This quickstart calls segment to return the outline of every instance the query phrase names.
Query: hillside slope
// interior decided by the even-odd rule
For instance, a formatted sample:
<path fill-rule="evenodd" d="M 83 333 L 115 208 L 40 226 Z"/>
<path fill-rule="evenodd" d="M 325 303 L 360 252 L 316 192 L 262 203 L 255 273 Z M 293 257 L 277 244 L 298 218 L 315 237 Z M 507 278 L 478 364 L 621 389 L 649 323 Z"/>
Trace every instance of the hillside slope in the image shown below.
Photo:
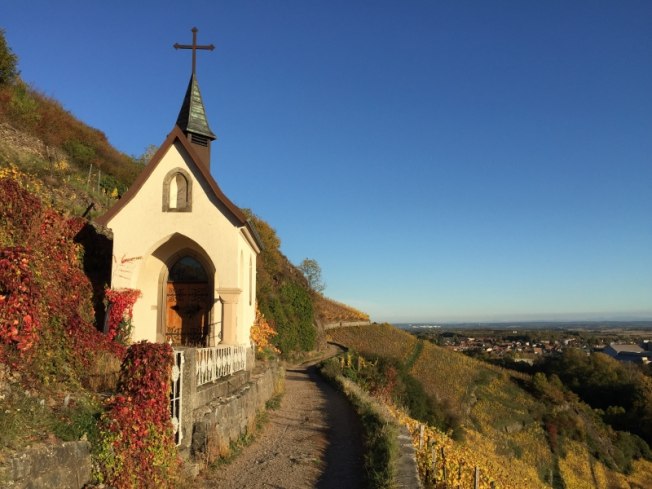
<path fill-rule="evenodd" d="M 342 322 L 356 322 L 369 321 L 369 315 L 352 307 L 324 296 L 320 294 L 316 294 L 315 300 L 316 314 L 319 321 L 323 324 L 328 324 Z"/>
<path fill-rule="evenodd" d="M 329 330 L 331 340 L 355 350 L 367 358 L 390 358 L 408 364 L 410 374 L 419 381 L 430 398 L 459 418 L 461 429 L 456 441 L 446 437 L 444 443 L 463 454 L 464 463 L 481 466 L 494 471 L 495 479 L 500 481 L 501 467 L 509 467 L 509 479 L 502 482 L 508 487 L 518 487 L 514 481 L 521 481 L 521 487 L 548 487 L 552 479 L 553 487 L 581 488 L 586 487 L 642 488 L 652 474 L 652 463 L 638 459 L 626 468 L 621 453 L 626 449 L 617 443 L 620 436 L 603 423 L 588 407 L 571 394 L 555 390 L 550 385 L 538 386 L 529 376 L 486 364 L 482 362 L 419 340 L 410 334 L 389 325 L 371 325 Z M 554 401 L 543 392 L 556 397 Z"/>

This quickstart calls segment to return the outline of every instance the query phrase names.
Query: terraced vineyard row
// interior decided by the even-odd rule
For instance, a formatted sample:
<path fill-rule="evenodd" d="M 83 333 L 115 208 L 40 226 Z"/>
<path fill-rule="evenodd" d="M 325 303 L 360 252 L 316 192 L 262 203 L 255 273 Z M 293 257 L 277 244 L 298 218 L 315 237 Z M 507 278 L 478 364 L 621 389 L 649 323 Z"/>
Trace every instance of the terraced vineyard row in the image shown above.
<path fill-rule="evenodd" d="M 427 487 L 444 487 L 454 489 L 474 488 L 477 476 L 478 489 L 520 489 L 526 487 L 534 489 L 548 487 L 538 479 L 536 472 L 532 473 L 529 478 L 523 478 L 521 474 L 531 472 L 527 466 L 514 467 L 513 460 L 508 467 L 499 461 L 467 446 L 454 442 L 449 436 L 434 428 L 423 424 L 405 414 L 402 410 L 392 406 L 390 410 L 399 423 L 407 427 L 412 436 L 413 443 L 417 452 L 417 461 L 420 475 Z M 519 466 L 523 464 L 516 462 Z"/>

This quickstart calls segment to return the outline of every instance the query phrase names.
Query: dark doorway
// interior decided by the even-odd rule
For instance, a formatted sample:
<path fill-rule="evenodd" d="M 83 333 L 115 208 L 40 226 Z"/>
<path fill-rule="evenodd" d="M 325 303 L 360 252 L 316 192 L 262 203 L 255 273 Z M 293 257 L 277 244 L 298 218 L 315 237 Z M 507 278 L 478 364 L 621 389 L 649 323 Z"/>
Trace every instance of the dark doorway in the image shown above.
<path fill-rule="evenodd" d="M 184 256 L 176 261 L 170 268 L 166 288 L 166 340 L 177 346 L 206 346 L 206 341 L 208 334 L 210 306 L 212 302 L 211 286 L 203 266 L 194 258 L 190 256 Z"/>

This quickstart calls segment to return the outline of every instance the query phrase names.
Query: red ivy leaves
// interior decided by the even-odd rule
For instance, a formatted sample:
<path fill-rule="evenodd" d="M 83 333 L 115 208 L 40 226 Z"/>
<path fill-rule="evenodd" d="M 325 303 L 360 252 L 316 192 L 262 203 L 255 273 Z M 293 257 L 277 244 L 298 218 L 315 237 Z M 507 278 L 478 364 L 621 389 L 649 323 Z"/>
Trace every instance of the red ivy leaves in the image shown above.
<path fill-rule="evenodd" d="M 140 291 L 135 289 L 119 289 L 121 290 L 105 289 L 105 296 L 110 306 L 108 310 L 108 330 L 107 335 L 110 340 L 116 340 L 122 343 L 126 343 L 130 334 L 131 322 L 133 315 L 133 307 L 136 301 L 141 295 Z"/>
<path fill-rule="evenodd" d="M 173 487 L 173 481 L 178 463 L 171 422 L 169 407 L 170 376 L 174 358 L 172 348 L 169 344 L 154 344 L 143 341 L 130 346 L 123 362 L 118 387 L 118 394 L 109 400 L 108 409 L 102 420 L 102 425 L 107 437 L 111 442 L 111 451 L 119 457 L 119 463 L 104 467 L 106 482 L 119 489 L 127 489 L 145 487 Z"/>
<path fill-rule="evenodd" d="M 40 201 L 11 178 L 2 178 L 0 182 L 0 194 L 4 198 L 0 210 L 0 233 L 10 246 L 0 249 L 0 361 L 6 360 L 9 349 L 14 350 L 25 360 L 39 347 L 48 348 L 47 344 L 39 346 L 39 338 L 47 331 L 43 330 L 61 324 L 67 334 L 63 340 L 72 351 L 71 360 L 79 370 L 89 365 L 95 353 L 102 350 L 111 351 L 122 358 L 125 347 L 116 344 L 97 331 L 93 323 L 92 287 L 81 267 L 79 246 L 72 240 L 86 222 L 81 218 L 68 219 L 51 209 L 42 205 Z M 29 362 L 23 361 L 18 367 L 30 368 Z"/>
<path fill-rule="evenodd" d="M 0 250 L 0 341 L 6 345 L 15 345 L 20 352 L 28 350 L 37 342 L 40 326 L 40 322 L 36 313 L 39 295 L 33 282 L 33 275 L 30 265 L 31 250 L 23 247 L 13 247 Z"/>
<path fill-rule="evenodd" d="M 145 341 L 141 341 L 130 346 L 123 362 L 118 387 L 118 391 L 132 397 L 136 403 L 144 402 L 154 399 L 161 401 L 159 408 L 164 415 L 169 422 L 169 414 L 168 397 L 170 389 L 170 377 L 173 364 L 173 349 L 168 343 L 149 343 Z"/>

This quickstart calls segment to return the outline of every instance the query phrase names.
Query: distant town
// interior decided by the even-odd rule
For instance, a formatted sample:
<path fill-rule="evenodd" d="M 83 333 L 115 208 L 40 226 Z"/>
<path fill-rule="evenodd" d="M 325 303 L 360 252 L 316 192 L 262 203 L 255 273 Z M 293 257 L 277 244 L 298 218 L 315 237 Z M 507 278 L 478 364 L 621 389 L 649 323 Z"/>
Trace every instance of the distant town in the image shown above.
<path fill-rule="evenodd" d="M 636 322 L 564 323 L 555 322 L 479 324 L 458 324 L 450 325 L 429 323 L 423 324 L 399 324 L 398 326 L 418 336 L 451 350 L 495 360 L 502 359 L 531 364 L 547 356 L 557 355 L 569 348 L 581 349 L 588 353 L 602 352 L 621 361 L 647 364 L 652 361 L 652 321 L 634 321 Z"/>

